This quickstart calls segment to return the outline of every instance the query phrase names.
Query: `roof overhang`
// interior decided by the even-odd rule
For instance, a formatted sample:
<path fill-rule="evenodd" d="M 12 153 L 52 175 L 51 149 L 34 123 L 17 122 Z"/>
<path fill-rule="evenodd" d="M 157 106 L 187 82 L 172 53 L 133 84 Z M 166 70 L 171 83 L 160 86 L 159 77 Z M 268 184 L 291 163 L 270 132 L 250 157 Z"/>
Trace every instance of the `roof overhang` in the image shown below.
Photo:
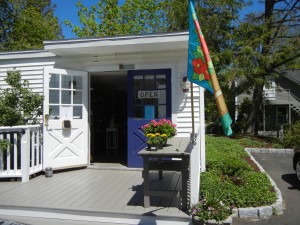
<path fill-rule="evenodd" d="M 45 50 L 30 50 L 28 51 L 16 51 L 4 52 L 0 52 L 0 60 L 9 60 L 26 59 L 43 58 L 55 57 L 55 54 Z"/>
<path fill-rule="evenodd" d="M 44 49 L 60 57 L 85 56 L 89 57 L 96 56 L 118 54 L 146 53 L 160 51 L 172 51 L 180 49 L 188 49 L 188 32 L 178 32 L 176 33 L 150 34 L 144 35 L 125 36 L 111 37 L 95 38 L 73 39 L 50 41 L 44 41 Z"/>

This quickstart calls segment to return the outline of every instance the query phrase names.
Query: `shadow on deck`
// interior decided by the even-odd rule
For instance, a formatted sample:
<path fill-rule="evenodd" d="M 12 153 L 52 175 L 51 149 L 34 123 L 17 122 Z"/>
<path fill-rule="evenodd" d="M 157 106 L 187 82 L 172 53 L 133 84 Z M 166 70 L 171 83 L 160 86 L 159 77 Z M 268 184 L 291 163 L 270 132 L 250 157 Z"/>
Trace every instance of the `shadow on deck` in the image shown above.
<path fill-rule="evenodd" d="M 186 212 L 180 211 L 180 200 L 179 196 L 171 197 L 151 197 L 151 208 L 143 208 L 143 185 L 142 172 L 138 170 L 116 170 L 80 169 L 77 170 L 57 172 L 50 178 L 46 178 L 44 174 L 32 179 L 27 183 L 22 183 L 18 181 L 0 182 L 0 215 L 13 215 L 46 218 L 69 219 L 85 221 L 92 221 L 116 223 L 135 224 L 151 224 L 155 225 L 162 224 L 188 224 L 189 218 Z M 158 173 L 151 173 L 151 188 L 158 188 L 164 190 L 174 189 L 181 190 L 181 177 L 180 173 L 172 172 L 165 172 L 163 181 L 158 181 Z"/>

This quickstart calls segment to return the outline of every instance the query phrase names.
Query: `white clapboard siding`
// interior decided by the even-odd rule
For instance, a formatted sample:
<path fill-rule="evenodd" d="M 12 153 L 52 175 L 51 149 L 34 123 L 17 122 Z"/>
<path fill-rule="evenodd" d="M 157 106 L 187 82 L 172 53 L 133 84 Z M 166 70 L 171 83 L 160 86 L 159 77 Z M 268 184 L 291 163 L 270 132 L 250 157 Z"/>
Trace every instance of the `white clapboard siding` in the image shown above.
<path fill-rule="evenodd" d="M 54 60 L 50 58 L 52 57 L 42 58 L 28 58 L 28 56 L 33 54 L 31 52 L 27 54 L 29 55 L 23 54 L 23 58 L 19 58 L 7 60 L 1 60 L 0 67 L 0 88 L 3 89 L 8 88 L 8 86 L 5 81 L 6 75 L 7 77 L 7 72 L 10 71 L 15 70 L 20 71 L 22 79 L 23 80 L 28 80 L 29 82 L 29 87 L 34 93 L 38 93 L 43 94 L 43 81 L 44 67 L 47 66 L 53 66 L 54 64 Z M 37 55 L 40 54 L 38 50 Z M 7 53 L 8 55 L 11 53 Z"/>
<path fill-rule="evenodd" d="M 177 105 L 176 120 L 177 124 L 176 129 L 177 127 L 177 136 L 189 136 L 192 131 L 192 122 L 191 93 L 191 89 L 187 92 L 183 93 L 181 87 L 182 78 L 187 75 L 187 55 L 183 54 L 181 59 L 176 64 L 175 71 L 172 71 L 172 75 L 177 77 L 177 82 L 178 90 L 172 98 L 172 104 Z M 196 126 L 200 123 L 200 90 L 198 85 L 193 85 L 193 93 L 194 115 L 194 122 Z M 174 84 L 171 88 L 175 88 Z"/>

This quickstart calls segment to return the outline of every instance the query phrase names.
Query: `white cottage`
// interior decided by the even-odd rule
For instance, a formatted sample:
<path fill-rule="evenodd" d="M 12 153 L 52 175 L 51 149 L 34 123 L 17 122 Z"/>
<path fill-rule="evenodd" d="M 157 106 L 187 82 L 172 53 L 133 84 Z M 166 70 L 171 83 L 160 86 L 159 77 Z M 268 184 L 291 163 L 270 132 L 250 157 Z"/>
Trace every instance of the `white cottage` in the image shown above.
<path fill-rule="evenodd" d="M 44 41 L 44 50 L 8 52 L 0 53 L 0 87 L 5 88 L 4 79 L 8 70 L 15 69 L 21 71 L 22 79 L 30 80 L 30 86 L 33 91 L 44 95 L 43 139 L 44 151 L 44 168 L 49 166 L 55 169 L 88 166 L 92 162 L 116 162 L 124 164 L 129 167 L 142 167 L 142 159 L 137 155 L 138 151 L 145 147 L 146 140 L 139 128 L 152 119 L 167 118 L 172 120 L 177 126 L 178 136 L 189 137 L 192 130 L 191 107 L 190 91 L 186 92 L 186 85 L 188 36 L 187 32 L 154 34 L 114 37 L 74 39 L 49 41 Z M 195 125 L 199 127 L 201 116 L 204 123 L 203 106 L 200 112 L 201 97 L 204 91 L 195 85 L 194 92 Z M 204 150 L 204 141 L 201 146 Z"/>

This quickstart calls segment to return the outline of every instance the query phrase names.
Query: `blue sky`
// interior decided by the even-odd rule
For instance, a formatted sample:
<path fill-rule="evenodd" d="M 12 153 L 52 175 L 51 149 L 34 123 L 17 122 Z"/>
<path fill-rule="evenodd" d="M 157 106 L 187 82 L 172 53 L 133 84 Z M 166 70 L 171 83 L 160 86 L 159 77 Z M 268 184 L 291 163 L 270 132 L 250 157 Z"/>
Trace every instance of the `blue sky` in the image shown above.
<path fill-rule="evenodd" d="M 52 0 L 53 3 L 57 5 L 55 12 L 55 17 L 56 15 L 59 19 L 63 30 L 63 35 L 64 35 L 66 39 L 72 38 L 76 38 L 76 35 L 72 33 L 70 28 L 66 27 L 63 22 L 65 19 L 69 20 L 75 25 L 80 25 L 78 16 L 77 15 L 78 8 L 76 6 L 76 2 L 77 4 L 78 0 Z M 243 11 L 242 14 L 245 14 L 259 10 L 262 8 L 262 5 L 258 3 L 258 0 L 253 0 L 254 4 Z M 85 6 L 89 7 L 89 6 L 97 4 L 98 0 L 81 0 L 81 1 Z M 125 0 L 119 0 L 119 4 L 123 4 Z"/>

